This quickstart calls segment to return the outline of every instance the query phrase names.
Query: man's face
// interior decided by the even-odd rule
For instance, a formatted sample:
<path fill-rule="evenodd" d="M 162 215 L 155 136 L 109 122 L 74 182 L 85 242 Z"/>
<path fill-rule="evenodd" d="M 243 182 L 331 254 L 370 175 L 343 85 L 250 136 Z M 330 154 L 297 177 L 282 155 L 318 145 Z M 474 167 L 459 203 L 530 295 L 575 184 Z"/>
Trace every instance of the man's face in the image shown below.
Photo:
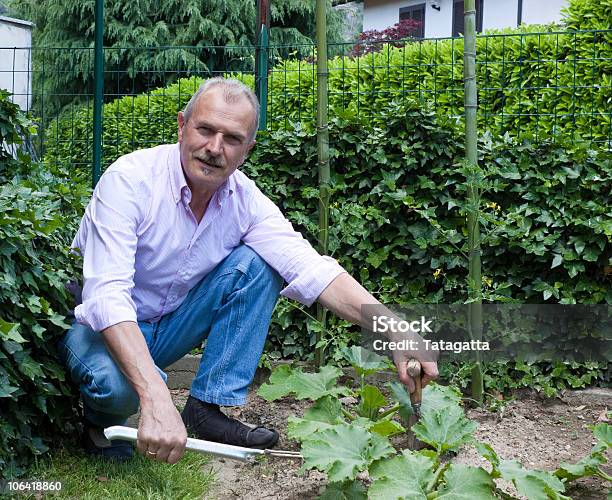
<path fill-rule="evenodd" d="M 255 143 L 250 138 L 255 115 L 252 106 L 246 97 L 240 99 L 233 103 L 226 103 L 221 88 L 213 88 L 198 98 L 189 119 L 186 123 L 182 111 L 178 115 L 178 137 L 181 162 L 188 185 L 195 196 L 205 193 L 211 195 L 244 161 L 247 154 Z"/>

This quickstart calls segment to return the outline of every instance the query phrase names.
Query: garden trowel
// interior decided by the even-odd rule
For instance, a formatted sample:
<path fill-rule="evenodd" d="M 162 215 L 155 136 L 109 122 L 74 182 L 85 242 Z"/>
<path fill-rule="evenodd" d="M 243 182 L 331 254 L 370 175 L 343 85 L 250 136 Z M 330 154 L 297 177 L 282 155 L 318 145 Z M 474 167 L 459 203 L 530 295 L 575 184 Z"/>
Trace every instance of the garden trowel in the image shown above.
<path fill-rule="evenodd" d="M 187 439 L 186 449 L 200 453 L 206 453 L 218 456 L 245 461 L 249 461 L 260 455 L 285 458 L 302 458 L 301 453 L 293 451 L 275 450 L 265 449 L 263 450 L 236 446 L 192 438 Z M 120 439 L 137 442 L 137 429 L 123 426 L 113 426 L 104 429 L 104 435 L 109 440 Z"/>
<path fill-rule="evenodd" d="M 412 430 L 412 426 L 419 420 L 421 413 L 422 387 L 421 382 L 422 368 L 420 362 L 415 359 L 410 359 L 407 364 L 407 374 L 414 379 L 415 389 L 410 395 L 411 402 L 414 413 L 409 416 L 407 433 L 408 435 L 408 447 L 414 450 L 418 448 L 417 440 Z"/>

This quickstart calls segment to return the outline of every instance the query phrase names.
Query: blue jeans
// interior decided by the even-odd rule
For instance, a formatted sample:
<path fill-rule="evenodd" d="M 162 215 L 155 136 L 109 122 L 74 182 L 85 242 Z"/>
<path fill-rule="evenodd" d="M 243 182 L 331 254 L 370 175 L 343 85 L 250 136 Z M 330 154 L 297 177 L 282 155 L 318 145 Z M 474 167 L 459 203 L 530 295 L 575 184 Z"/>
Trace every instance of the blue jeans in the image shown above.
<path fill-rule="evenodd" d="M 189 293 L 180 307 L 154 323 L 143 321 L 138 322 L 160 376 L 166 381 L 166 375 L 162 370 L 207 340 L 198 372 L 192 383 L 190 394 L 198 399 L 221 405 L 240 405 L 245 403 L 248 387 L 252 380 L 264 346 L 272 313 L 282 285 L 282 278 L 249 247 L 242 245 L 237 248 L 196 286 Z M 75 323 L 59 344 L 59 352 L 72 378 L 79 386 L 84 406 L 85 417 L 94 424 L 104 427 L 121 424 L 138 410 L 138 396 L 109 353 L 101 335 L 87 326 Z"/>

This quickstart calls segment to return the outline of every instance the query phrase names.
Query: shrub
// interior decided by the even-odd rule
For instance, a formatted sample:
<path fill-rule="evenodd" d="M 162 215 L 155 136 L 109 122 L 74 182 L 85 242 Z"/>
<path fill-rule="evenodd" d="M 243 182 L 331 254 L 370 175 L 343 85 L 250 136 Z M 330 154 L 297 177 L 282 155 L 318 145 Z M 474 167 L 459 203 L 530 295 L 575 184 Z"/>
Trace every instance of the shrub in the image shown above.
<path fill-rule="evenodd" d="M 329 249 L 333 256 L 384 303 L 461 302 L 466 296 L 466 262 L 458 250 L 465 240 L 465 214 L 458 209 L 465 197 L 459 165 L 463 156 L 463 145 L 457 141 L 452 123 L 436 118 L 435 114 L 396 104 L 380 111 L 384 125 L 373 126 L 360 120 L 334 121 L 330 131 L 332 184 Z M 609 214 L 612 161 L 608 153 L 590 150 L 578 144 L 566 145 L 518 143 L 508 138 L 495 140 L 486 136 L 480 141 L 481 162 L 495 188 L 484 199 L 483 233 L 492 231 L 483 251 L 483 284 L 487 300 L 535 303 L 611 303 L 612 297 L 609 274 L 612 227 Z M 255 151 L 243 169 L 311 241 L 316 241 L 318 199 L 315 131 L 298 126 L 261 136 Z M 317 323 L 306 322 L 303 315 L 287 300 L 278 306 L 271 335 L 271 356 L 309 356 Z M 339 347 L 358 332 L 345 329 L 345 323 L 332 319 L 327 341 L 331 347 Z"/>
<path fill-rule="evenodd" d="M 500 137 L 506 133 L 519 139 L 563 141 L 581 139 L 607 144 L 612 138 L 612 118 L 609 99 L 612 69 L 612 32 L 577 32 L 551 33 L 554 27 L 528 27 L 477 37 L 479 102 L 479 129 Z M 358 115 L 380 122 L 379 111 L 395 100 L 417 100 L 424 106 L 431 105 L 440 116 L 461 117 L 463 112 L 463 39 L 403 42 L 401 47 L 394 46 L 399 42 L 382 45 L 381 50 L 354 58 L 336 57 L 329 61 L 329 110 L 332 117 Z M 132 150 L 174 140 L 176 136 L 176 112 L 182 109 L 202 79 L 193 77 L 143 95 L 123 97 L 104 105 L 103 165 L 108 165 L 118 156 Z M 292 122 L 314 123 L 316 112 L 316 70 L 312 61 L 284 60 L 271 69 L 269 81 L 268 122 L 271 129 L 289 127 Z M 92 108 L 70 105 L 45 131 L 45 161 L 49 164 L 59 163 L 80 167 L 84 175 L 89 174 L 92 143 Z M 252 87 L 253 75 L 236 75 Z M 528 34 L 534 28 L 551 34 Z M 461 132 L 462 121 L 457 118 L 456 125 Z"/>
<path fill-rule="evenodd" d="M 403 19 L 397 23 L 383 30 L 370 30 L 364 31 L 359 35 L 358 40 L 351 51 L 351 56 L 360 56 L 375 51 L 379 51 L 384 42 L 398 41 L 416 37 L 422 26 L 422 22 L 416 21 L 412 19 Z M 400 43 L 394 46 L 400 46 L 404 44 Z"/>
<path fill-rule="evenodd" d="M 55 343 L 67 327 L 65 315 L 73 304 L 63 285 L 75 274 L 75 266 L 68 254 L 68 248 L 89 190 L 45 172 L 23 152 L 13 156 L 13 147 L 21 142 L 22 133 L 31 128 L 29 122 L 16 106 L 9 102 L 7 92 L 0 95 L 0 171 L 3 181 L 0 190 L 0 311 L 0 478 L 19 476 L 32 458 L 46 450 L 51 441 L 60 438 L 73 430 L 71 421 L 76 407 L 73 391 L 66 382 L 64 369 L 56 360 Z"/>

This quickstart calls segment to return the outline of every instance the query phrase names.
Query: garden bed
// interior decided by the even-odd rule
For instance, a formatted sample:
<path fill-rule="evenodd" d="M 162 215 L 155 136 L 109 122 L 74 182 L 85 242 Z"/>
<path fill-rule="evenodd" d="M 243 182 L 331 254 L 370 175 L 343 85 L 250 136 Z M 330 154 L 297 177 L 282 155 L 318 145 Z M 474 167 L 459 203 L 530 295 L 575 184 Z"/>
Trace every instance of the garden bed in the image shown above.
<path fill-rule="evenodd" d="M 532 469 L 554 470 L 561 462 L 575 462 L 589 453 L 595 442 L 589 426 L 605 420 L 607 409 L 612 408 L 612 391 L 599 389 L 583 391 L 567 391 L 557 398 L 543 399 L 534 393 L 525 391 L 517 394 L 515 400 L 499 404 L 497 411 L 474 409 L 468 410 L 468 416 L 480 425 L 474 437 L 490 444 L 503 459 L 515 459 Z M 309 471 L 305 474 L 299 474 L 300 462 L 293 460 L 271 459 L 251 463 L 246 463 L 215 458 L 210 465 L 216 472 L 216 482 L 211 492 L 211 498 L 224 499 L 294 499 L 315 498 L 325 490 L 326 475 L 317 471 Z M 279 401 L 268 403 L 251 391 L 246 406 L 226 409 L 228 414 L 251 424 L 272 426 L 282 434 L 277 449 L 299 450 L 299 444 L 286 438 L 287 419 L 291 416 L 301 416 L 312 402 L 286 397 Z M 583 500 L 605 499 L 607 495 L 606 484 L 595 476 L 576 481 L 567 492 L 571 498 Z M 489 464 L 468 446 L 453 461 L 487 468 Z M 182 407 L 188 395 L 188 390 L 172 390 L 177 407 Z M 403 437 L 399 436 L 392 439 L 394 445 L 403 447 Z"/>

